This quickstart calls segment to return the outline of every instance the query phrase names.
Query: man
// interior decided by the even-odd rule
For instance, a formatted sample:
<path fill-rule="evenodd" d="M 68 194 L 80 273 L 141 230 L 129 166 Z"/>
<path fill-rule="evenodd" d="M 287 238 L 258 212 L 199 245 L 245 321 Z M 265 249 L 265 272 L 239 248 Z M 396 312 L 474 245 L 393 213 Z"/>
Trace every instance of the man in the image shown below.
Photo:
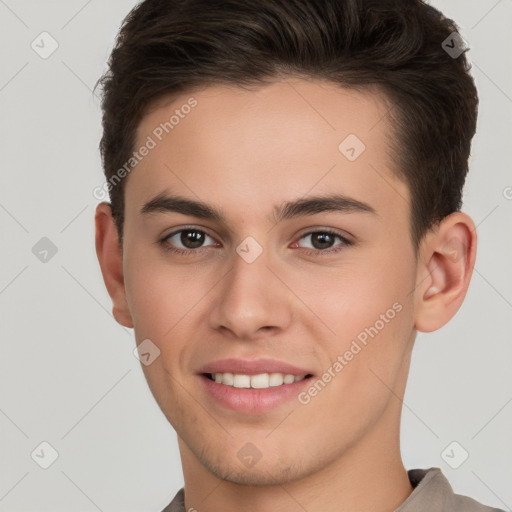
<path fill-rule="evenodd" d="M 145 0 L 125 20 L 101 84 L 104 92 L 102 154 L 111 202 L 99 204 L 96 211 L 97 255 L 118 323 L 134 329 L 145 376 L 159 406 L 178 434 L 185 486 L 165 510 L 324 511 L 487 511 L 494 510 L 453 492 L 439 468 L 404 470 L 399 443 L 401 407 L 416 333 L 438 330 L 454 316 L 464 300 L 476 259 L 476 228 L 470 217 L 459 210 L 477 112 L 477 94 L 454 23 L 420 0 L 263 0 L 258 2 Z"/>

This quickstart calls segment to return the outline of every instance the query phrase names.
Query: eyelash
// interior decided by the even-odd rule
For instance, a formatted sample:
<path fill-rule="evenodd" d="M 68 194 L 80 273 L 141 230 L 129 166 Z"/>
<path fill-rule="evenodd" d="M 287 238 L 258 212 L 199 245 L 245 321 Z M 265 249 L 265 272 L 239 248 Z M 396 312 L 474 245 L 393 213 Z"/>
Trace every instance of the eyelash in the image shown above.
<path fill-rule="evenodd" d="M 307 232 L 302 235 L 299 240 L 311 235 L 320 233 L 327 234 L 339 239 L 342 243 L 325 250 L 318 249 L 300 248 L 308 255 L 314 256 L 329 255 L 337 253 L 345 248 L 353 245 L 353 242 L 331 229 L 320 229 Z M 204 231 L 193 227 L 186 227 L 175 231 L 167 235 L 159 241 L 159 243 L 165 251 L 180 255 L 189 256 L 197 255 L 199 253 L 208 248 L 209 247 L 201 247 L 197 249 L 182 249 L 170 246 L 166 241 L 175 235 L 184 231 L 192 231 L 202 233 L 212 238 L 209 234 Z"/>

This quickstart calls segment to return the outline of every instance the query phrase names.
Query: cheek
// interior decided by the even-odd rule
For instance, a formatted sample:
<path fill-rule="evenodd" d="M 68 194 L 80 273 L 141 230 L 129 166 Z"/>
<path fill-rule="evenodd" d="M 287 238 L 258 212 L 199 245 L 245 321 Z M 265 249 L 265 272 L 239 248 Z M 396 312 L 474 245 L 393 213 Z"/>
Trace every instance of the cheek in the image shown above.
<path fill-rule="evenodd" d="M 186 365 L 185 357 L 192 349 L 189 343 L 192 336 L 196 331 L 198 323 L 202 323 L 203 319 L 198 319 L 201 301 L 208 289 L 208 280 L 203 280 L 165 264 L 162 260 L 154 261 L 134 252 L 126 258 L 125 282 L 127 298 L 134 323 L 135 336 L 138 342 L 148 339 L 158 347 L 160 354 L 149 366 L 141 365 L 146 379 L 155 399 L 168 418 L 172 419 L 173 426 L 182 416 L 187 418 L 195 408 L 187 393 L 183 393 L 183 386 L 186 386 L 182 372 Z"/>
<path fill-rule="evenodd" d="M 318 423 L 323 425 L 334 424 L 350 438 L 350 431 L 355 438 L 361 428 L 372 425 L 377 420 L 393 399 L 393 392 L 399 395 L 404 369 L 413 334 L 413 310 L 407 280 L 398 278 L 389 282 L 384 279 L 378 281 L 368 274 L 357 277 L 353 276 L 340 281 L 340 285 L 317 282 L 320 288 L 324 283 L 323 292 L 311 298 L 319 306 L 318 313 L 336 334 L 329 336 L 319 336 L 318 320 L 312 336 L 327 355 L 323 365 L 324 373 L 318 377 L 325 385 L 318 383 L 317 391 L 312 390 L 311 406 L 318 417 Z"/>
<path fill-rule="evenodd" d="M 300 297 L 304 297 L 304 302 L 317 316 L 314 325 L 318 325 L 318 316 L 331 330 L 332 338 L 342 342 L 357 335 L 375 324 L 379 331 L 389 330 L 390 325 L 396 323 L 396 319 L 402 315 L 397 310 L 405 308 L 408 303 L 412 303 L 410 291 L 414 285 L 414 269 L 395 268 L 388 262 L 375 262 L 371 264 L 362 262 L 349 262 L 346 266 L 321 272 L 296 272 L 290 286 Z M 387 329 L 382 329 L 384 321 Z"/>
<path fill-rule="evenodd" d="M 358 393 L 370 393 L 373 388 L 378 396 L 379 391 L 387 392 L 372 371 L 391 386 L 402 367 L 402 363 L 414 334 L 413 296 L 410 292 L 414 285 L 414 265 L 392 265 L 393 261 L 413 261 L 406 258 L 402 260 L 390 256 L 386 258 L 382 256 L 373 262 L 352 260 L 344 269 L 337 269 L 329 275 L 304 275 L 302 296 L 308 297 L 307 304 L 330 329 L 330 335 L 316 318 L 312 316 L 309 326 L 312 337 L 321 345 L 328 357 L 324 364 L 326 369 L 342 356 L 344 377 L 337 380 L 339 386 L 359 387 Z"/>
<path fill-rule="evenodd" d="M 173 330 L 186 315 L 193 314 L 194 307 L 202 301 L 211 285 L 207 276 L 199 276 L 199 272 L 191 266 L 173 266 L 166 263 L 165 256 L 158 254 L 143 254 L 135 248 L 131 253 L 127 251 L 125 262 L 125 284 L 127 300 L 134 323 L 134 330 L 144 337 L 154 337 L 157 344 L 159 339 L 162 344 L 171 335 Z"/>

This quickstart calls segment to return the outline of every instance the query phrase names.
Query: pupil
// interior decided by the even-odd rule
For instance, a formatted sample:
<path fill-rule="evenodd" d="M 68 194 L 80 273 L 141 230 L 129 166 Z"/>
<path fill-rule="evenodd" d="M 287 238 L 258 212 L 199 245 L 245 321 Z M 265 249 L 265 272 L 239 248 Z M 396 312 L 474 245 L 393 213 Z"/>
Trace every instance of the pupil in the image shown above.
<path fill-rule="evenodd" d="M 316 233 L 312 234 L 313 246 L 318 249 L 323 249 L 328 248 L 332 245 L 333 239 L 332 235 L 328 233 L 324 233 L 318 232 L 320 233 Z"/>
<path fill-rule="evenodd" d="M 204 240 L 204 233 L 196 231 L 190 230 L 184 230 L 181 234 L 181 241 L 185 247 L 190 248 L 195 248 L 199 247 L 203 244 Z"/>

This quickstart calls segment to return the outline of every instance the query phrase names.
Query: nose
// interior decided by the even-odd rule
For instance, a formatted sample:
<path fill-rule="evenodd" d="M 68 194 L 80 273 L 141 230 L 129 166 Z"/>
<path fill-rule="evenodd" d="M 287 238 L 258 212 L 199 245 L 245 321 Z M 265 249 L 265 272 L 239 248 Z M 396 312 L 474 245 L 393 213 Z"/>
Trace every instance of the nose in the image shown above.
<path fill-rule="evenodd" d="M 212 306 L 209 317 L 211 327 L 217 330 L 224 331 L 223 335 L 229 334 L 233 339 L 250 340 L 279 333 L 287 329 L 291 322 L 293 314 L 292 295 L 283 283 L 275 276 L 280 274 L 275 268 L 269 268 L 269 263 L 265 250 L 255 261 L 249 263 L 235 253 L 232 259 L 232 267 L 216 288 L 216 293 Z"/>

